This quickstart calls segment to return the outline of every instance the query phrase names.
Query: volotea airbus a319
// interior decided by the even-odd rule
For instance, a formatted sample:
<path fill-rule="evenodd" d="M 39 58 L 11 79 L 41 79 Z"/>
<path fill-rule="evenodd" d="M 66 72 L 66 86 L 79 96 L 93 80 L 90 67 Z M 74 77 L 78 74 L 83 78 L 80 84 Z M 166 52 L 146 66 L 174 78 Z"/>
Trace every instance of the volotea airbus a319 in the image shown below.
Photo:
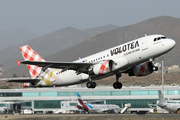
<path fill-rule="evenodd" d="M 116 89 L 122 89 L 122 83 L 118 81 L 122 73 L 126 73 L 130 76 L 145 76 L 152 73 L 153 71 L 157 71 L 158 69 L 157 65 L 154 60 L 155 58 L 164 54 L 173 49 L 176 43 L 175 41 L 162 35 L 151 35 L 147 36 L 146 36 L 134 40 L 100 52 L 73 62 L 58 62 L 46 61 L 41 57 L 31 48 L 27 45 L 20 47 L 20 50 L 25 61 L 17 61 L 19 66 L 19 63 L 26 64 L 30 72 L 31 78 L 14 78 L 4 79 L 8 82 L 19 82 L 24 83 L 24 87 L 42 87 L 61 86 L 65 86 L 77 84 L 87 82 L 86 86 L 89 88 L 95 88 L 96 86 L 95 80 L 101 79 L 109 76 L 116 75 L 116 80 L 112 86 Z"/>

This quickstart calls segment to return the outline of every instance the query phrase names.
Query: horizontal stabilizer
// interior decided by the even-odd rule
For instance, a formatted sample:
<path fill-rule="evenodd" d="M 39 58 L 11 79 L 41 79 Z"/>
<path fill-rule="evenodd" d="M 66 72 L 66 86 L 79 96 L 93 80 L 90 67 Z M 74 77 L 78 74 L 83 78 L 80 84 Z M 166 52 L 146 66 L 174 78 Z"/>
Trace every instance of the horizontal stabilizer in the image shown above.
<path fill-rule="evenodd" d="M 0 79 L 0 81 L 12 82 L 23 83 L 29 83 L 38 82 L 42 79 L 38 79 L 37 77 L 37 79 L 33 79 L 29 77 L 19 77 L 15 78 L 4 78 Z"/>

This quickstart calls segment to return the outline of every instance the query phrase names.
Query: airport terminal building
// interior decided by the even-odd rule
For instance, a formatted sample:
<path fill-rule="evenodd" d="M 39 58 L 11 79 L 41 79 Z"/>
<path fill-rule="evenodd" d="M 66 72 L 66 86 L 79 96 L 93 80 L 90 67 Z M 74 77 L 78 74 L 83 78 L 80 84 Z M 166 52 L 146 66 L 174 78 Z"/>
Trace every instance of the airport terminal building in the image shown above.
<path fill-rule="evenodd" d="M 111 85 L 110 87 L 98 87 L 94 89 L 89 89 L 85 87 L 72 87 L 50 88 L 39 88 L 17 89 L 2 89 L 0 92 L 0 108 L 7 107 L 8 109 L 16 107 L 17 109 L 17 104 L 21 104 L 21 109 L 31 109 L 36 112 L 37 111 L 43 111 L 45 110 L 50 111 L 58 109 L 72 110 L 76 110 L 78 109 L 74 106 L 78 104 L 77 99 L 76 93 L 78 92 L 81 96 L 83 100 L 84 101 L 93 103 L 106 104 L 115 104 L 121 107 L 121 109 L 124 104 L 131 103 L 131 111 L 140 109 L 142 110 L 146 110 L 151 109 L 148 104 L 149 103 L 153 104 L 157 104 L 158 98 L 158 90 L 161 90 L 162 88 L 158 86 L 152 87 L 124 87 L 121 89 L 113 89 Z M 166 86 L 164 89 L 165 99 L 166 97 L 169 101 L 178 102 L 179 102 L 180 98 L 180 87 L 178 86 Z M 10 108 L 9 104 L 11 104 Z M 16 104 L 15 106 L 12 104 Z"/>

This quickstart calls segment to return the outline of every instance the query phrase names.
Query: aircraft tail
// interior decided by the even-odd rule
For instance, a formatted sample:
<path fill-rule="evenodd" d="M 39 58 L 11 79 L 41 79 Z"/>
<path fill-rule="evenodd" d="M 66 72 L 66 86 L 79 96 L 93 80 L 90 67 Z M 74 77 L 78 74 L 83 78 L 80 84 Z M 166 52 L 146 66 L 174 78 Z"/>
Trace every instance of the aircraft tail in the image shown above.
<path fill-rule="evenodd" d="M 162 104 L 166 103 L 164 96 L 160 90 L 158 90 L 159 99 L 159 103 L 157 104 Z"/>
<path fill-rule="evenodd" d="M 89 112 L 89 108 L 87 107 L 94 108 L 90 105 L 85 105 L 79 93 L 76 93 L 78 98 L 77 99 L 80 105 L 76 105 L 77 108 L 80 109 L 85 110 L 83 111 Z"/>
<path fill-rule="evenodd" d="M 41 56 L 37 54 L 34 50 L 27 45 L 20 47 L 20 50 L 25 61 L 45 61 Z M 41 72 L 42 68 L 43 67 L 39 67 L 34 65 L 27 65 L 29 71 L 31 76 L 31 78 L 35 78 L 39 76 Z M 19 66 L 20 62 L 20 61 L 17 61 Z"/>
<path fill-rule="evenodd" d="M 78 98 L 77 99 L 79 103 L 83 106 L 85 105 L 79 93 L 76 93 Z"/>

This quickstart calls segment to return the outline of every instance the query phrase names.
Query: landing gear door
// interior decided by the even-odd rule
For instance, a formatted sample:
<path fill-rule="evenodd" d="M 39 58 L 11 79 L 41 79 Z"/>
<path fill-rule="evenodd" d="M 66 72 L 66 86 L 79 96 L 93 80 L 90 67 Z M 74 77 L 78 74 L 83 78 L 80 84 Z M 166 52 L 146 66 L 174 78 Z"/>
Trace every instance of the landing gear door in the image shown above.
<path fill-rule="evenodd" d="M 85 74 L 80 74 L 79 77 L 80 82 L 82 80 L 83 81 L 84 80 L 88 80 L 89 79 L 89 75 Z"/>
<path fill-rule="evenodd" d="M 148 49 L 147 44 L 147 37 L 144 37 L 142 40 L 142 51 L 147 50 Z"/>

